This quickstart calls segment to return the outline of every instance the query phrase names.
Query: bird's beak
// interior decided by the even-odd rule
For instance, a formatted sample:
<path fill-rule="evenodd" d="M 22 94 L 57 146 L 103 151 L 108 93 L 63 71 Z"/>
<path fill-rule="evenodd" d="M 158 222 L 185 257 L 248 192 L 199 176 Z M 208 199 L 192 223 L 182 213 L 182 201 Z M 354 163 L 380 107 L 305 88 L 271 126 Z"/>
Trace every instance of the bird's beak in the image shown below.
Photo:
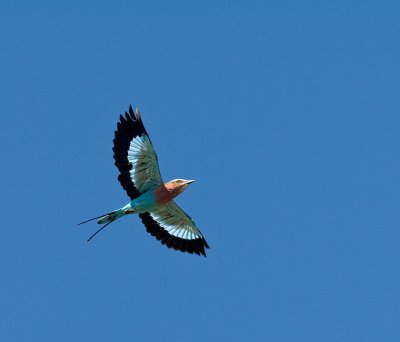
<path fill-rule="evenodd" d="M 195 181 L 193 180 L 188 180 L 187 179 L 186 184 L 189 184 Z"/>

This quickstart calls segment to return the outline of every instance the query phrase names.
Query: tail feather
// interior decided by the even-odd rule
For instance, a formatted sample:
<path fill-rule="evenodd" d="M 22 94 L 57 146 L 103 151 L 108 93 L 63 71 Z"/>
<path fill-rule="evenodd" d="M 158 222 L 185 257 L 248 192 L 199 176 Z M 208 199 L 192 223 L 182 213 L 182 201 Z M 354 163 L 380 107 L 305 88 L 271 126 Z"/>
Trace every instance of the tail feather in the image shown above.
<path fill-rule="evenodd" d="M 106 213 L 108 214 L 104 214 L 90 219 L 84 221 L 77 224 L 77 226 L 84 224 L 97 219 L 104 217 L 112 213 Z"/>
<path fill-rule="evenodd" d="M 87 240 L 88 242 L 96 235 L 107 226 L 111 223 L 125 214 L 125 209 L 121 208 L 106 214 L 105 214 L 89 219 L 78 224 L 79 225 L 98 219 L 97 223 L 99 224 L 103 224 L 103 226 L 99 229 Z"/>
<path fill-rule="evenodd" d="M 93 238 L 102 230 L 111 223 L 114 221 L 109 221 L 109 222 L 105 224 L 93 234 L 91 236 L 87 241 L 88 242 Z"/>
<path fill-rule="evenodd" d="M 125 214 L 125 210 L 121 209 L 119 209 L 112 212 L 102 216 L 96 218 L 101 218 L 96 222 L 99 224 L 111 223 Z"/>
<path fill-rule="evenodd" d="M 117 209 L 117 210 L 98 216 L 84 221 L 77 224 L 78 226 L 92 221 L 98 219 L 100 219 L 96 222 L 99 224 L 103 224 L 106 223 L 111 222 L 124 215 L 124 210 L 122 209 Z"/>

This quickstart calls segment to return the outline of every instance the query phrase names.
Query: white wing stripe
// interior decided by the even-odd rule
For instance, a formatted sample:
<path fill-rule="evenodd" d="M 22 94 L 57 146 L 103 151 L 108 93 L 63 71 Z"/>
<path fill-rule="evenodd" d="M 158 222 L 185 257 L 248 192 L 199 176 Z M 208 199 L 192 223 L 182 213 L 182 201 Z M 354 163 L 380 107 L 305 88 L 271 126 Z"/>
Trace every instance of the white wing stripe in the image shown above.
<path fill-rule="evenodd" d="M 195 226 L 192 220 L 173 202 L 171 202 L 157 210 L 149 213 L 153 219 L 163 228 L 170 234 L 176 237 L 188 240 L 193 240 L 197 239 L 202 238 L 202 236 L 198 229 Z"/>
<path fill-rule="evenodd" d="M 161 176 L 159 172 L 156 156 L 150 141 L 146 135 L 136 136 L 130 143 L 127 158 L 132 167 L 130 173 L 131 179 L 139 191 L 142 192 L 146 191 L 150 187 L 161 183 Z"/>

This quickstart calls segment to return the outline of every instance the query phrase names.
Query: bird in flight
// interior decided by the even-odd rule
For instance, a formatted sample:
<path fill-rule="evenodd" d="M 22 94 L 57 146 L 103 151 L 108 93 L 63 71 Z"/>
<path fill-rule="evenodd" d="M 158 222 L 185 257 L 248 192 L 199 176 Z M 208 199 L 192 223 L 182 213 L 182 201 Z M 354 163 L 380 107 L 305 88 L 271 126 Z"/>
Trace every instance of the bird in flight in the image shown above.
<path fill-rule="evenodd" d="M 205 249 L 209 247 L 202 234 L 193 221 L 173 200 L 177 196 L 185 190 L 193 180 L 177 179 L 164 183 L 160 174 L 157 156 L 144 126 L 138 109 L 134 112 L 131 105 L 125 115 L 121 115 L 116 129 L 113 148 L 115 164 L 119 171 L 118 180 L 131 199 L 129 203 L 121 208 L 108 213 L 85 221 L 78 224 L 79 225 L 98 219 L 97 223 L 104 225 L 87 240 L 89 241 L 98 233 L 111 223 L 125 215 L 132 214 L 138 214 L 149 233 L 154 236 L 169 248 L 186 252 L 206 256 Z"/>

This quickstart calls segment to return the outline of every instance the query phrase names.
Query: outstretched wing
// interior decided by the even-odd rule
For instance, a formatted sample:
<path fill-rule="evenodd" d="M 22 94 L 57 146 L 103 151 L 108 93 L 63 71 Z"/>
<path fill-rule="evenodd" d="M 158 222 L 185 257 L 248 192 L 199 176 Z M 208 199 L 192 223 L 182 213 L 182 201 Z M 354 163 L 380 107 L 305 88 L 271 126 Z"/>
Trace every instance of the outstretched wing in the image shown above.
<path fill-rule="evenodd" d="M 157 157 L 147 133 L 145 129 L 138 109 L 134 112 L 131 105 L 128 112 L 125 112 L 125 117 L 120 114 L 120 120 L 117 125 L 117 130 L 115 131 L 114 146 L 113 148 L 115 163 L 120 172 L 118 179 L 124 189 L 132 200 L 151 187 L 162 183 L 162 179 L 160 174 Z"/>
<path fill-rule="evenodd" d="M 196 226 L 194 221 L 173 201 L 164 205 L 155 211 L 139 214 L 148 232 L 159 240 L 168 247 L 184 252 L 200 254 L 206 256 L 205 248 L 210 248 L 200 231 Z"/>

